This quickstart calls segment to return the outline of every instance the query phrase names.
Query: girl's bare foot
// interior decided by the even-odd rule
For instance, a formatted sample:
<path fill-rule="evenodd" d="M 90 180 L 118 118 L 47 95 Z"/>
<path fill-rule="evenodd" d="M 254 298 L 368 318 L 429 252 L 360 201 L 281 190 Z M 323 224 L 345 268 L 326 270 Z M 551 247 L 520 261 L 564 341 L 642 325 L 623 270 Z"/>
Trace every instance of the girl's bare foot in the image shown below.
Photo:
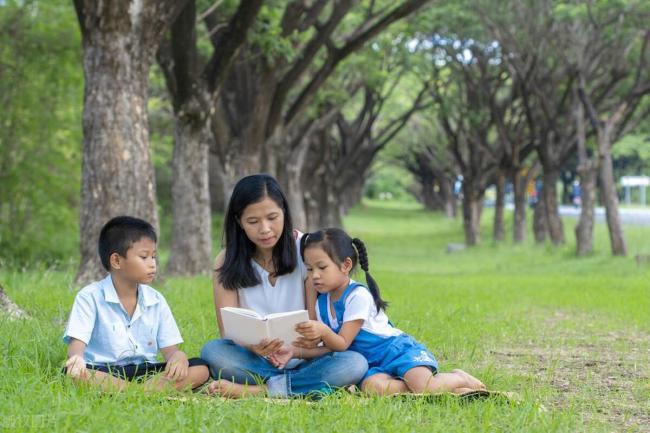
<path fill-rule="evenodd" d="M 455 369 L 451 371 L 465 379 L 467 388 L 471 388 L 473 390 L 483 390 L 487 388 L 481 381 L 469 374 L 462 370 L 459 369 Z"/>
<path fill-rule="evenodd" d="M 228 398 L 239 398 L 256 395 L 265 392 L 265 388 L 258 385 L 244 385 L 231 382 L 223 379 L 219 379 L 214 381 L 208 385 L 207 392 L 210 394 L 216 394 Z"/>

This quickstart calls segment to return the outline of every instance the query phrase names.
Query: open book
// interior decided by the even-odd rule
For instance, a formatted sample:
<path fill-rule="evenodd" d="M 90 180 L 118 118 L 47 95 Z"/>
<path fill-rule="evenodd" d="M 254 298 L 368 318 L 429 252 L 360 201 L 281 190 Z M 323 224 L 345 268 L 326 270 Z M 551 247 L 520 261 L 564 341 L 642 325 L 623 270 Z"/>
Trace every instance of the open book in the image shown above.
<path fill-rule="evenodd" d="M 288 345 L 300 336 L 294 329 L 297 324 L 309 320 L 308 311 L 302 310 L 270 314 L 263 317 L 254 311 L 247 309 L 231 307 L 223 307 L 221 310 L 221 316 L 224 329 L 224 333 L 223 338 L 230 339 L 241 345 L 245 345 L 258 344 L 263 338 L 272 339 L 278 338 Z"/>

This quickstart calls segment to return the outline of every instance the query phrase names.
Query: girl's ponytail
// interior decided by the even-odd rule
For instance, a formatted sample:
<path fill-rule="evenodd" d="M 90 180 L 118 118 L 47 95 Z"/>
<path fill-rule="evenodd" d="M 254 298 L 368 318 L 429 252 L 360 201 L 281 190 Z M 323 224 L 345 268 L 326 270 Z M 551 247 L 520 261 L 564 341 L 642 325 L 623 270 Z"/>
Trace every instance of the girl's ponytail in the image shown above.
<path fill-rule="evenodd" d="M 368 287 L 372 295 L 377 309 L 377 313 L 381 309 L 386 309 L 389 304 L 380 297 L 379 288 L 377 284 L 370 274 L 369 269 L 368 258 L 366 248 L 363 242 L 359 238 L 355 238 L 351 241 L 357 251 L 360 268 L 365 272 L 365 276 Z"/>

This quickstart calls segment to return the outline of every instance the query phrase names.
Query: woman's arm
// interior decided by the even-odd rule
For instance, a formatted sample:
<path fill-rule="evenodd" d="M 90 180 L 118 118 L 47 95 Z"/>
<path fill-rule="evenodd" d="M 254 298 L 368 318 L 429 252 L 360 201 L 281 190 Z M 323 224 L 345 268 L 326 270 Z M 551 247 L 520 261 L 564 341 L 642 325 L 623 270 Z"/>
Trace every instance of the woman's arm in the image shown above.
<path fill-rule="evenodd" d="M 238 296 L 238 292 L 235 290 L 226 290 L 219 281 L 220 274 L 219 270 L 223 265 L 225 257 L 225 250 L 222 250 L 217 256 L 215 262 L 215 266 L 213 274 L 213 286 L 214 304 L 218 327 L 221 335 L 223 338 L 224 330 L 221 315 L 221 308 L 226 307 L 240 307 Z"/>
<path fill-rule="evenodd" d="M 215 269 L 213 273 L 213 287 L 215 311 L 218 325 L 221 337 L 225 336 L 224 331 L 223 322 L 221 316 L 221 308 L 226 307 L 240 307 L 240 304 L 237 291 L 225 289 L 219 281 L 220 269 L 223 264 L 225 257 L 225 250 L 222 250 L 218 255 L 215 262 Z M 278 339 L 269 340 L 263 339 L 256 345 L 246 346 L 248 349 L 261 356 L 266 356 L 276 351 L 282 346 L 282 342 Z"/>

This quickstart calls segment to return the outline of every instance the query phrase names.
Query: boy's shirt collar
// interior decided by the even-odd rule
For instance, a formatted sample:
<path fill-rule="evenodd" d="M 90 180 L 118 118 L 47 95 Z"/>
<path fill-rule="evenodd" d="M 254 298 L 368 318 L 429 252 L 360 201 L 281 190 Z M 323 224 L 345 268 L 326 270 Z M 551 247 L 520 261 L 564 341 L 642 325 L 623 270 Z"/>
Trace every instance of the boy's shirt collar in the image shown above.
<path fill-rule="evenodd" d="M 138 305 L 142 304 L 143 307 L 149 307 L 158 303 L 160 303 L 158 297 L 153 294 L 148 286 L 139 283 L 138 288 Z M 106 302 L 120 304 L 120 301 L 113 283 L 110 272 L 101 282 L 102 289 L 104 294 L 104 298 Z"/>

